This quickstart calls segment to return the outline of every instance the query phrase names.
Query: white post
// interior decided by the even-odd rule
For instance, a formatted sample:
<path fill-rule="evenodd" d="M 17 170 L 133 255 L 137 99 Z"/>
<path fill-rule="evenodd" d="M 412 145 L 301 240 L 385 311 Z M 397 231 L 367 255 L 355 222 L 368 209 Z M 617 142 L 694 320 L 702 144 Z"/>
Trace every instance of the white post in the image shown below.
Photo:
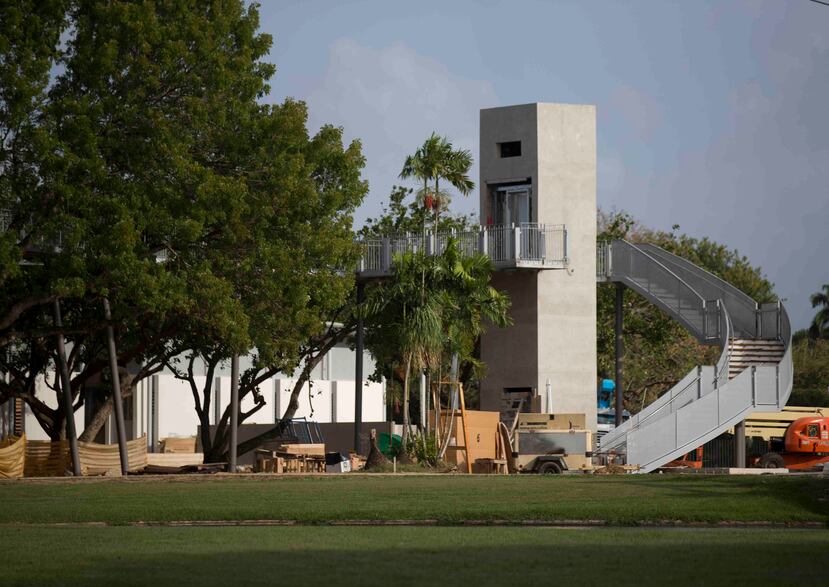
<path fill-rule="evenodd" d="M 552 391 L 550 379 L 548 378 L 546 381 L 546 390 L 545 399 L 546 413 L 552 413 Z"/>

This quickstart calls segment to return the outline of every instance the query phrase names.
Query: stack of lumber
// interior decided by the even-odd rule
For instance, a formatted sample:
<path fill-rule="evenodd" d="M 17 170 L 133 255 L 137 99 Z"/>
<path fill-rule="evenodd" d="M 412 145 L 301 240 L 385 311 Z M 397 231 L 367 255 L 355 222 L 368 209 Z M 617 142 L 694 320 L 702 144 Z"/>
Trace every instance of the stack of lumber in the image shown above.
<path fill-rule="evenodd" d="M 82 475 L 121 475 L 121 470 L 119 448 L 117 444 L 103 444 L 78 442 Z M 129 471 L 136 471 L 144 469 L 147 465 L 147 444 L 146 437 L 142 437 L 127 442 L 127 450 L 129 465 Z"/>
<path fill-rule="evenodd" d="M 195 453 L 196 447 L 196 438 L 192 436 L 190 437 L 168 437 L 161 440 L 161 453 Z"/>
<path fill-rule="evenodd" d="M 325 444 L 297 444 L 281 444 L 276 450 L 260 449 L 256 451 L 256 460 L 255 471 L 262 472 L 282 473 L 287 472 L 299 473 L 316 472 L 325 472 Z"/>
<path fill-rule="evenodd" d="M 71 470 L 71 464 L 68 441 L 64 440 L 55 442 L 36 440 L 31 440 L 26 443 L 25 452 L 25 477 L 43 477 L 62 476 L 66 475 L 67 470 Z"/>
<path fill-rule="evenodd" d="M 0 478 L 21 478 L 24 474 L 26 437 L 25 434 L 20 437 L 11 437 L 0 441 Z"/>
<path fill-rule="evenodd" d="M 147 462 L 149 466 L 166 467 L 182 467 L 192 465 L 201 465 L 204 461 L 204 457 L 203 453 L 180 453 L 172 452 L 170 453 L 151 453 L 147 454 Z"/>

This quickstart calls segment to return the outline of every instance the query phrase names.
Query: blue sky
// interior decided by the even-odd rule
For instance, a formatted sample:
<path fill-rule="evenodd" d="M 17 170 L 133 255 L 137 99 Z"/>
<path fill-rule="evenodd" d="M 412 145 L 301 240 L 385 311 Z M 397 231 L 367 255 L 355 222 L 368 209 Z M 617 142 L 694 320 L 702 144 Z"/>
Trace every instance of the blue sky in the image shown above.
<path fill-rule="evenodd" d="M 278 66 L 270 100 L 294 97 L 308 102 L 312 130 L 327 122 L 343 126 L 347 137 L 362 140 L 371 192 L 356 217 L 357 224 L 378 212 L 396 179 L 404 158 L 434 129 L 477 155 L 479 108 L 540 101 L 596 104 L 598 113 L 598 200 L 602 209 L 625 209 L 646 225 L 667 230 L 675 223 L 692 236 L 707 236 L 735 248 L 761 266 L 787 305 L 795 327 L 807 327 L 813 313 L 807 297 L 829 281 L 829 7 L 802 0 L 748 0 L 711 2 L 687 0 L 501 2 L 273 1 L 261 5 L 262 29 L 275 37 L 270 59 Z M 456 211 L 475 212 L 477 197 L 454 199 Z"/>

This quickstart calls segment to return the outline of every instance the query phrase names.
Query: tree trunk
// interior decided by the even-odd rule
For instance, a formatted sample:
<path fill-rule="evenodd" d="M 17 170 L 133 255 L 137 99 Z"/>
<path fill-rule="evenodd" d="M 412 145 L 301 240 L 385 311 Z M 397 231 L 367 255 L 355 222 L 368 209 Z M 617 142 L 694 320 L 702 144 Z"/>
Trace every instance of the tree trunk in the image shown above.
<path fill-rule="evenodd" d="M 335 346 L 337 342 L 345 337 L 352 330 L 343 328 L 336 336 L 332 336 L 319 350 L 315 356 L 308 360 L 292 390 L 288 405 L 279 422 L 272 428 L 259 435 L 239 444 L 236 452 L 240 456 L 259 447 L 264 443 L 278 438 L 282 435 L 288 424 L 295 414 L 299 406 L 298 399 L 304 385 L 309 379 L 313 370 L 327 353 Z"/>
<path fill-rule="evenodd" d="M 376 430 L 372 428 L 370 438 L 370 450 L 363 470 L 370 470 L 384 467 L 389 464 L 389 460 L 379 449 L 377 442 Z"/>
<path fill-rule="evenodd" d="M 398 459 L 401 463 L 405 463 L 410 462 L 408 455 L 409 429 L 410 425 L 409 407 L 410 379 L 412 356 L 410 352 L 405 360 L 405 373 L 403 391 L 404 389 L 403 406 L 403 425 L 402 444 L 403 450 Z"/>
<path fill-rule="evenodd" d="M 114 407 L 114 400 L 112 395 L 110 394 L 105 401 L 94 414 L 90 422 L 86 424 L 84 431 L 78 438 L 79 441 L 86 442 L 92 442 L 106 422 Z M 137 382 L 133 376 L 125 372 L 121 373 L 121 387 L 122 401 L 131 398 L 134 390 L 134 386 Z"/>

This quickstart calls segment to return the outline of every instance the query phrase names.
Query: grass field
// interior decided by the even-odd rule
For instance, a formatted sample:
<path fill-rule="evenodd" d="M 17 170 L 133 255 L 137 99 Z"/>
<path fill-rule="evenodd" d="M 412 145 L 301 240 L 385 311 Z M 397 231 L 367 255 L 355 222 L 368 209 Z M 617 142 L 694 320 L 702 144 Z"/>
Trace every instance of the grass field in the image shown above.
<path fill-rule="evenodd" d="M 0 482 L 0 585 L 274 584 L 286 581 L 302 585 L 335 584 L 384 585 L 442 583 L 489 585 L 509 583 L 533 584 L 569 581 L 585 584 L 635 585 L 669 582 L 673 585 L 751 584 L 755 585 L 820 584 L 824 581 L 829 539 L 829 479 L 814 477 L 697 477 L 693 476 L 571 477 L 353 476 L 322 477 L 157 479 L 149 480 Z M 634 527 L 640 524 L 677 522 L 739 522 L 818 523 L 819 529 L 711 527 Z M 609 527 L 457 526 L 465 520 L 547 520 L 599 520 Z M 134 526 L 135 521 L 292 520 L 300 526 Z M 358 520 L 435 520 L 444 526 L 329 526 L 324 522 Z"/>
<path fill-rule="evenodd" d="M 7 585 L 231 585 L 254 584 L 326 585 L 350 584 L 369 585 L 473 585 L 527 584 L 630 585 L 654 584 L 687 585 L 820 585 L 825 581 L 826 552 L 829 548 L 829 532 L 824 530 L 668 529 L 608 528 L 597 529 L 412 527 L 306 527 L 203 528 L 111 527 L 52 528 L 34 527 L 7 529 L 0 557 L 0 583 Z"/>
<path fill-rule="evenodd" d="M 632 525 L 638 522 L 672 520 L 715 523 L 720 521 L 829 522 L 829 478 L 798 476 L 737 477 L 666 476 L 586 477 L 529 476 L 476 477 L 458 476 L 356 476 L 294 477 L 248 479 L 146 480 L 79 482 L 22 482 L 0 483 L 0 523 L 103 522 L 118 524 L 138 521 L 279 519 L 306 522 L 357 519 L 431 519 L 447 523 L 469 520 L 601 520 L 612 524 Z"/>

